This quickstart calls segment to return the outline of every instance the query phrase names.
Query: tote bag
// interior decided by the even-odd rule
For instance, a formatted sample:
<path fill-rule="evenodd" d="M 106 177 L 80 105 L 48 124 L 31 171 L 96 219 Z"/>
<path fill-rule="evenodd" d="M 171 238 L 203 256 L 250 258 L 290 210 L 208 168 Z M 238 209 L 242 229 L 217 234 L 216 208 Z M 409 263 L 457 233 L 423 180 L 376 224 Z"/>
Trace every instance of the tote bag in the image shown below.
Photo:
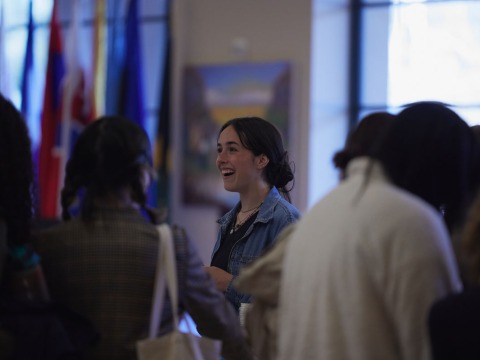
<path fill-rule="evenodd" d="M 194 334 L 188 325 L 186 333 L 179 330 L 177 278 L 175 261 L 173 249 L 173 238 L 171 228 L 166 224 L 158 225 L 159 239 L 159 247 L 154 291 L 151 314 L 149 333 L 149 338 L 137 341 L 137 355 L 139 360 L 216 360 L 220 359 L 221 346 L 221 341 L 198 336 Z M 173 331 L 158 338 L 157 333 L 160 324 L 164 298 L 166 287 L 169 292 L 173 317 Z"/>

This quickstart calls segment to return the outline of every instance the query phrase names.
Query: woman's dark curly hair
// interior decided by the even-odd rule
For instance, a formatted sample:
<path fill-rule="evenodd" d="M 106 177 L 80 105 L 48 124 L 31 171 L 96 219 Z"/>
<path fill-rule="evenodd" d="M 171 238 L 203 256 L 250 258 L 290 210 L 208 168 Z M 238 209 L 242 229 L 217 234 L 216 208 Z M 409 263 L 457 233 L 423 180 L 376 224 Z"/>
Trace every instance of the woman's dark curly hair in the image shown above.
<path fill-rule="evenodd" d="M 30 239 L 30 222 L 33 214 L 33 165 L 31 151 L 31 143 L 27 127 L 22 116 L 13 105 L 12 103 L 0 95 L 0 217 L 5 220 L 7 227 L 7 240 L 8 246 L 14 246 L 28 243 Z"/>
<path fill-rule="evenodd" d="M 100 199 L 109 194 L 115 194 L 126 188 L 130 188 L 133 200 L 142 206 L 154 221 L 154 215 L 146 206 L 146 195 L 141 180 L 145 167 L 151 168 L 152 164 L 150 143 L 145 130 L 131 120 L 117 116 L 103 116 L 86 127 L 76 142 L 70 158 L 67 164 L 64 186 L 61 193 L 62 217 L 65 221 L 71 218 L 69 208 L 76 199 L 80 189 L 84 191 L 81 207 L 81 217 L 85 220 L 91 220 L 95 207 L 95 200 Z"/>
<path fill-rule="evenodd" d="M 284 148 L 282 137 L 277 128 L 271 123 L 259 117 L 242 117 L 229 120 L 222 126 L 219 132 L 219 136 L 226 127 L 232 126 L 238 135 L 243 146 L 252 152 L 256 156 L 264 154 L 269 160 L 264 172 L 265 179 L 270 186 L 275 186 L 289 202 L 291 200 L 289 194 L 293 187 L 293 185 L 287 189 L 287 184 L 294 180 L 294 174 L 289 160 L 288 153 Z"/>

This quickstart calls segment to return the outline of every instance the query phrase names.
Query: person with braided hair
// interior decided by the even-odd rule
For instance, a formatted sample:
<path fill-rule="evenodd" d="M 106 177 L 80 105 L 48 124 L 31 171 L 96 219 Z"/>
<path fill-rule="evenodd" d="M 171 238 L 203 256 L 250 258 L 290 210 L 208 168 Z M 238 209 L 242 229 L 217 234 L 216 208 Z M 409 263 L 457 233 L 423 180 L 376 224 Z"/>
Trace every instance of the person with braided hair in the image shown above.
<path fill-rule="evenodd" d="M 220 129 L 217 142 L 217 158 L 216 163 L 222 177 L 225 190 L 239 193 L 239 201 L 233 208 L 217 221 L 220 226 L 216 243 L 213 250 L 211 265 L 205 269 L 216 282 L 218 289 L 224 292 L 227 298 L 239 312 L 244 304 L 250 304 L 251 296 L 237 291 L 232 284 L 242 267 L 262 255 L 265 250 L 273 245 L 277 236 L 284 227 L 300 219 L 300 212 L 290 201 L 288 184 L 295 179 L 279 130 L 271 123 L 259 117 L 243 117 L 229 120 Z"/>
<path fill-rule="evenodd" d="M 92 321 L 101 336 L 100 342 L 87 355 L 87 359 L 136 359 L 135 343 L 145 337 L 148 330 L 158 251 L 159 234 L 155 225 L 162 221 L 160 213 L 146 206 L 146 196 L 153 173 L 150 142 L 144 130 L 130 119 L 114 116 L 105 116 L 88 125 L 79 137 L 67 164 L 65 182 L 61 197 L 64 223 L 40 231 L 34 242 L 42 260 L 51 295 Z M 196 249 L 181 227 L 172 226 L 177 267 L 180 309 L 188 311 L 202 335 L 222 340 L 223 345 L 222 354 L 227 359 L 250 359 L 251 356 L 235 312 L 206 273 Z M 160 330 L 160 336 L 172 328 L 171 306 L 165 301 Z M 71 216 L 71 208 L 76 202 L 80 203 L 78 216 Z"/>

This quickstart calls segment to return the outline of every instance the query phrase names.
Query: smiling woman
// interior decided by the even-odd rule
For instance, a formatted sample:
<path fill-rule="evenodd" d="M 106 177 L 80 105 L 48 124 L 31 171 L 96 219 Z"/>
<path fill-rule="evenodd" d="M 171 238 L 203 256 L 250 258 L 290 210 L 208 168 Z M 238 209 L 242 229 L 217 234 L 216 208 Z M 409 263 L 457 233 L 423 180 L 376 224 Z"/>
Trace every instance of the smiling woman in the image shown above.
<path fill-rule="evenodd" d="M 242 267 L 258 257 L 275 242 L 277 236 L 284 227 L 298 220 L 300 213 L 290 202 L 288 184 L 294 180 L 293 172 L 280 134 L 277 128 L 269 122 L 257 117 L 245 117 L 230 120 L 223 125 L 218 136 L 216 165 L 220 172 L 225 190 L 239 193 L 240 201 L 230 211 L 217 221 L 221 225 L 213 252 L 211 266 L 205 268 L 216 283 L 218 288 L 225 293 L 227 299 L 239 310 L 242 304 L 250 303 L 250 295 L 237 292 L 231 284 Z"/>

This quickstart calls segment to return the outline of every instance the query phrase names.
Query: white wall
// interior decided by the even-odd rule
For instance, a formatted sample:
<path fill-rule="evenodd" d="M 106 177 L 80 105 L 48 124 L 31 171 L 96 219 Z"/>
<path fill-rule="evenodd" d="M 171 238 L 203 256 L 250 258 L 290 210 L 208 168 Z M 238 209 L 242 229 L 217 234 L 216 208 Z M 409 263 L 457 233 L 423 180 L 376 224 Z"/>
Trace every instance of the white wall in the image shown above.
<path fill-rule="evenodd" d="M 349 0 L 314 0 L 314 4 L 312 16 L 312 50 L 311 91 L 311 117 L 309 133 L 310 138 L 309 148 L 304 151 L 310 155 L 310 161 L 308 167 L 308 179 L 307 206 L 310 207 L 338 183 L 338 172 L 333 168 L 332 158 L 334 153 L 343 147 L 348 128 L 348 120 L 349 42 Z"/>
<path fill-rule="evenodd" d="M 289 151 L 296 165 L 295 174 L 295 187 L 292 193 L 292 201 L 302 212 L 308 205 L 308 185 L 310 98 L 310 77 L 312 4 L 310 0 L 247 0 L 227 2 L 223 0 L 175 0 L 173 22 L 174 30 L 174 124 L 173 128 L 175 148 L 172 159 L 174 169 L 172 221 L 184 226 L 197 244 L 203 260 L 208 264 L 217 233 L 216 219 L 221 215 L 216 208 L 193 206 L 186 206 L 181 202 L 180 185 L 181 158 L 180 153 L 180 142 L 181 110 L 180 112 L 181 73 L 185 65 L 214 64 L 244 61 L 263 61 L 286 60 L 291 62 L 293 69 L 291 145 Z M 235 41 L 240 38 L 245 40 L 247 47 L 240 58 L 234 50 Z"/>

